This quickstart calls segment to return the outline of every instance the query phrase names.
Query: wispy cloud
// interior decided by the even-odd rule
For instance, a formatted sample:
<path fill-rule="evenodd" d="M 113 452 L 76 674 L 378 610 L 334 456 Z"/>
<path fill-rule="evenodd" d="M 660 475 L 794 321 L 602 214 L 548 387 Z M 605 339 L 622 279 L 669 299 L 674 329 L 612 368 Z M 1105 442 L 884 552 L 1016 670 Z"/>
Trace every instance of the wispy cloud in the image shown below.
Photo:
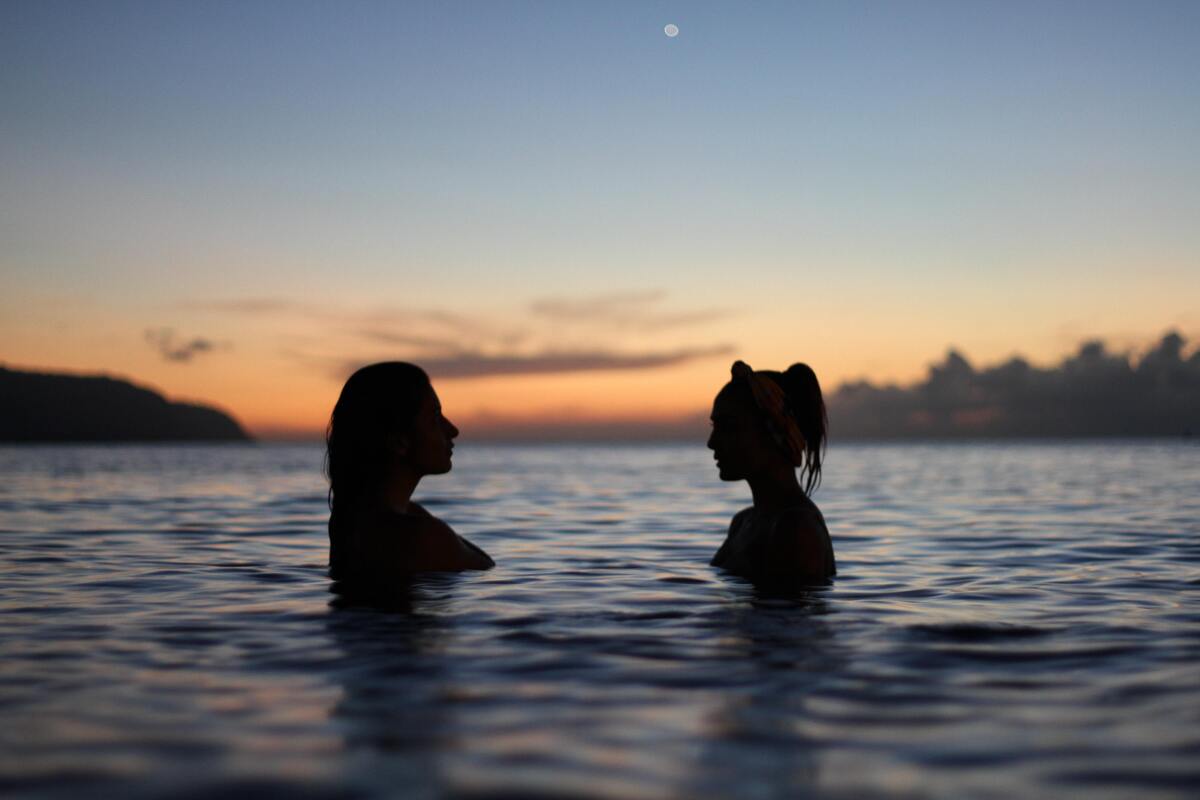
<path fill-rule="evenodd" d="M 206 338 L 196 337 L 189 340 L 180 340 L 171 328 L 157 328 L 144 331 L 144 339 L 158 351 L 161 356 L 170 361 L 182 363 L 190 362 L 196 355 L 213 351 L 221 347 L 218 343 Z"/>
<path fill-rule="evenodd" d="M 421 363 L 432 376 L 444 379 L 455 379 L 507 375 L 542 375 L 546 374 L 647 369 L 672 366 L 699 359 L 729 354 L 734 350 L 728 344 L 701 348 L 683 348 L 669 351 L 625 353 L 598 350 L 584 351 L 545 351 L 529 354 L 503 354 L 461 353 L 450 357 L 426 359 Z"/>
<path fill-rule="evenodd" d="M 522 309 L 490 309 L 483 313 L 437 308 L 407 308 L 384 305 L 358 309 L 294 302 L 280 296 L 195 302 L 188 307 L 222 313 L 301 317 L 326 333 L 301 342 L 293 336 L 284 354 L 342 380 L 361 364 L 384 359 L 415 360 L 439 379 L 466 379 L 501 376 L 653 369 L 733 352 L 731 344 L 682 344 L 666 348 L 661 340 L 648 347 L 647 334 L 670 328 L 709 322 L 726 314 L 718 309 L 664 310 L 665 291 L 611 293 L 571 298 L 543 298 Z"/>
<path fill-rule="evenodd" d="M 667 294 L 663 289 L 637 292 L 617 292 L 579 297 L 549 297 L 540 299 L 531 304 L 530 310 L 533 315 L 559 323 L 609 326 L 614 328 L 647 331 L 706 323 L 729 315 L 727 310 L 713 308 L 696 310 L 672 311 L 660 307 Z"/>
<path fill-rule="evenodd" d="M 427 336 L 404 333 L 381 329 L 367 328 L 357 332 L 363 339 L 384 344 L 411 348 L 422 353 L 452 353 L 457 352 L 462 348 L 461 340 L 445 337 Z"/>
<path fill-rule="evenodd" d="M 438 308 L 415 308 L 384 304 L 357 308 L 295 301 L 284 297 L 259 297 L 233 300 L 218 299 L 186 302 L 181 306 L 191 310 L 258 317 L 269 316 L 313 323 L 331 331 L 383 343 L 409 346 L 419 349 L 456 350 L 484 343 L 513 345 L 530 335 L 526 328 L 495 320 L 494 315 L 470 314 Z"/>
<path fill-rule="evenodd" d="M 665 440 L 703 442 L 709 432 L 709 415 L 707 409 L 674 415 L 598 416 L 592 411 L 575 407 L 540 409 L 534 414 L 497 413 L 485 410 L 470 416 L 455 414 L 455 422 L 472 441 L 660 441 Z"/>
<path fill-rule="evenodd" d="M 274 297 L 258 297 L 228 300 L 215 299 L 196 301 L 188 301 L 181 303 L 180 307 L 192 310 L 255 314 L 296 312 L 309 313 L 319 311 L 319 307 L 295 302 L 284 298 Z"/>
<path fill-rule="evenodd" d="M 703 348 L 685 348 L 668 351 L 639 352 L 581 351 L 543 351 L 524 354 L 502 353 L 462 352 L 447 356 L 423 358 L 418 362 L 433 378 L 443 380 L 474 379 L 501 376 L 539 375 L 648 369 L 673 366 L 695 360 L 731 354 L 734 349 L 726 344 Z M 288 356 L 326 372 L 338 380 L 343 380 L 360 367 L 379 359 L 375 358 L 349 358 L 318 356 L 294 350 L 286 352 Z"/>

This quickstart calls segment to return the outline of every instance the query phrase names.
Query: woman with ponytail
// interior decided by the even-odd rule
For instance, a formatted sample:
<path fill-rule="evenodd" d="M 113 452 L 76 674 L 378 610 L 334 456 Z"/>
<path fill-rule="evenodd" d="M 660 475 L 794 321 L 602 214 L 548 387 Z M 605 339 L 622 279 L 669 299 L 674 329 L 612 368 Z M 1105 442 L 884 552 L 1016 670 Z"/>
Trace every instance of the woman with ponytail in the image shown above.
<path fill-rule="evenodd" d="M 330 576 L 337 580 L 377 582 L 416 571 L 453 571 L 490 568 L 495 562 L 410 498 L 423 476 L 449 472 L 453 447 L 458 430 L 443 414 L 439 400 L 425 372 L 413 364 L 389 361 L 362 367 L 347 380 L 333 411 L 327 431 L 326 473 L 330 481 L 329 498 Z"/>
<path fill-rule="evenodd" d="M 836 573 L 832 543 L 822 515 L 810 496 L 820 483 L 827 420 L 819 383 L 811 367 L 796 363 L 785 372 L 755 371 L 739 360 L 732 366 L 732 378 L 715 397 L 712 413 L 712 431 L 707 444 L 713 451 L 722 481 L 748 481 L 754 505 L 733 516 L 726 540 L 712 559 L 711 564 L 753 579 L 794 579 L 810 582 L 823 581 Z"/>

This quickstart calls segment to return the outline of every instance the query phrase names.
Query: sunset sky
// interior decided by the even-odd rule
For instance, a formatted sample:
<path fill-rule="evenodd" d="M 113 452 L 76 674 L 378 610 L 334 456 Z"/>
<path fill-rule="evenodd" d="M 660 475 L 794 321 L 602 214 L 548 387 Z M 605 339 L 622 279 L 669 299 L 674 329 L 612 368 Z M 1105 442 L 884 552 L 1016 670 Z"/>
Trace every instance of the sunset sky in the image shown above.
<path fill-rule="evenodd" d="M 350 368 L 377 359 L 408 359 L 429 367 L 448 414 L 468 432 L 539 420 L 667 419 L 705 409 L 736 357 L 766 369 L 806 360 L 830 390 L 847 378 L 910 382 L 952 345 L 980 364 L 1017 354 L 1052 362 L 1090 337 L 1136 353 L 1173 327 L 1196 343 L 1200 326 L 1200 2 L 447 3 L 11 2 L 0 3 L 0 362 L 9 367 L 111 374 L 227 410 L 260 436 L 319 431 Z"/>

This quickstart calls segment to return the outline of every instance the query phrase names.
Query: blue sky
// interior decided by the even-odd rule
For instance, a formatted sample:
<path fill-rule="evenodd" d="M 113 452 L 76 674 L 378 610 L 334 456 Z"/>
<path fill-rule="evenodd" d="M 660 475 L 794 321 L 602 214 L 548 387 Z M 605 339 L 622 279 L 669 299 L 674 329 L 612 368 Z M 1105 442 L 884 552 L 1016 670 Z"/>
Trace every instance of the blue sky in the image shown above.
<path fill-rule="evenodd" d="M 675 312 L 723 307 L 725 322 L 677 332 L 672 347 L 724 345 L 769 362 L 807 358 L 830 377 L 910 378 L 949 344 L 989 359 L 1014 351 L 1049 359 L 1085 335 L 1148 343 L 1169 326 L 1200 332 L 1200 157 L 1200 5 L 1193 3 L 149 3 L 4 3 L 0 12 L 0 274 L 8 292 L 0 305 L 9 363 L 141 373 L 168 389 L 196 393 L 199 369 L 153 362 L 142 331 L 164 325 L 229 342 L 212 359 L 281 360 L 283 328 L 256 330 L 250 346 L 243 322 L 198 314 L 195 304 L 253 299 L 330 304 L 350 315 L 382 304 L 423 311 L 453 309 L 519 323 L 538 299 L 662 293 Z M 663 342 L 590 330 L 569 339 L 578 347 L 650 350 Z M 524 345 L 535 350 L 559 335 L 544 330 Z M 224 403 L 258 390 L 229 385 Z M 86 316 L 97 335 L 71 327 Z"/>

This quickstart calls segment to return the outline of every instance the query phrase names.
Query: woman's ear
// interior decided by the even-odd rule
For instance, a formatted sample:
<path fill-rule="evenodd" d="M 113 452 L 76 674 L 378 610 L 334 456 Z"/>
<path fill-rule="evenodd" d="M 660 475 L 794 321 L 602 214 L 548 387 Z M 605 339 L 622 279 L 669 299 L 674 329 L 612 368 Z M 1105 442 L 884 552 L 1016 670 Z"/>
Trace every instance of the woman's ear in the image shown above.
<path fill-rule="evenodd" d="M 388 445 L 390 450 L 396 455 L 402 457 L 406 455 L 410 445 L 409 438 L 405 435 L 396 433 L 388 436 Z"/>

